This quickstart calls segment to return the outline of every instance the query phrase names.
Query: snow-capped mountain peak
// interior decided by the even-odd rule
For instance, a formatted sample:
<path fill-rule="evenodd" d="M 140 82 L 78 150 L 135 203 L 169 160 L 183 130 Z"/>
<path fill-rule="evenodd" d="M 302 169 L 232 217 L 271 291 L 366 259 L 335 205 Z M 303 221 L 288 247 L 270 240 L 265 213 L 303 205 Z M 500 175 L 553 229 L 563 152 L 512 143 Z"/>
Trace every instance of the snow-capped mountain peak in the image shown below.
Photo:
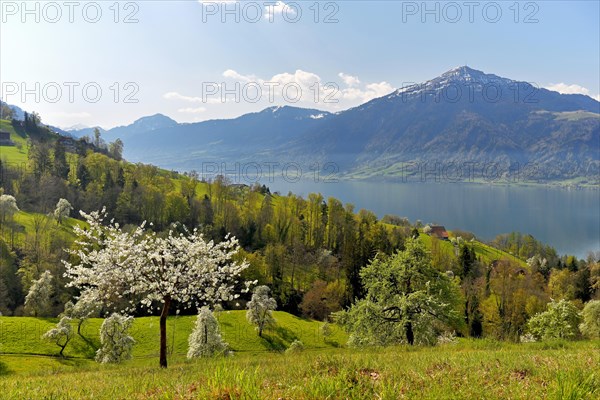
<path fill-rule="evenodd" d="M 400 95 L 410 95 L 443 90 L 451 86 L 463 85 L 472 86 L 477 90 L 487 85 L 499 85 L 503 86 L 513 84 L 515 81 L 492 74 L 488 74 L 482 71 L 473 69 L 465 65 L 454 68 L 433 79 L 420 84 L 415 84 L 401 88 L 394 92 L 390 97 L 394 97 Z"/>

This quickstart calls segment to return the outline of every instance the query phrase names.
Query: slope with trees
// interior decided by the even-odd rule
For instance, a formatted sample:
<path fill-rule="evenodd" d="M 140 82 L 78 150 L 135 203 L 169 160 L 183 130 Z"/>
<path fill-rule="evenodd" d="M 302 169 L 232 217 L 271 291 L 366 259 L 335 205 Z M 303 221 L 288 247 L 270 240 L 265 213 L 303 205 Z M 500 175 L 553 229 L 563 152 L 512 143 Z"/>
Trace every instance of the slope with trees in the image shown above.
<path fill-rule="evenodd" d="M 58 316 L 66 302 L 80 295 L 80 289 L 66 288 L 65 269 L 60 260 L 78 263 L 64 249 L 75 249 L 73 227 L 86 225 L 85 221 L 65 217 L 59 225 L 50 215 L 62 198 L 76 210 L 98 211 L 104 207 L 125 234 L 130 234 L 145 221 L 151 222 L 157 243 L 171 231 L 175 234 L 197 229 L 207 242 L 224 243 L 228 234 L 237 237 L 240 248 L 235 261 L 247 260 L 248 267 L 241 272 L 241 279 L 268 286 L 280 310 L 322 319 L 365 297 L 367 291 L 361 280 L 361 270 L 375 259 L 383 260 L 405 249 L 411 236 L 418 236 L 430 253 L 431 267 L 441 273 L 454 277 L 460 287 L 466 327 L 458 334 L 516 339 L 525 332 L 527 319 L 544 309 L 550 297 L 567 299 L 580 308 L 599 293 L 599 254 L 592 255 L 586 260 L 557 255 L 555 250 L 538 242 L 532 237 L 516 233 L 500 236 L 489 244 L 482 243 L 466 232 L 451 233 L 450 241 L 441 241 L 421 232 L 423 225 L 397 216 L 385 216 L 382 220 L 368 210 L 356 210 L 352 204 L 314 194 L 305 198 L 292 194 L 273 193 L 264 185 L 234 185 L 223 175 L 207 181 L 194 172 L 181 174 L 149 165 L 128 163 L 102 147 L 101 134 L 98 138 L 99 149 L 91 140 L 65 141 L 63 158 L 58 136 L 42 128 L 15 123 L 10 127 L 30 141 L 27 165 L 2 162 L 0 174 L 2 195 L 13 196 L 18 212 L 5 214 L 0 235 L 0 311 L 8 315 L 22 315 L 25 298 L 32 284 L 47 269 L 54 275 L 50 314 Z M 251 296 L 247 294 L 239 299 L 242 308 Z M 136 306 L 132 313 L 139 316 L 145 311 Z M 172 311 L 180 305 L 176 300 L 170 307 Z M 505 283 L 515 290 L 503 290 Z M 233 303 L 225 302 L 227 307 L 235 307 Z"/>

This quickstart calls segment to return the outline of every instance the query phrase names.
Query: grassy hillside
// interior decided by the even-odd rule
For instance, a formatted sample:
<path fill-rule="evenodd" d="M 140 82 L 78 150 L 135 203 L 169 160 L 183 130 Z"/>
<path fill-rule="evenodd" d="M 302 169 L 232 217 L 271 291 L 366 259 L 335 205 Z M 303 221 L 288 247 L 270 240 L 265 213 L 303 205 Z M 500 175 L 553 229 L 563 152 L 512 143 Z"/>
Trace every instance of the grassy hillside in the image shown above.
<path fill-rule="evenodd" d="M 73 228 L 76 224 L 82 226 L 86 222 L 72 218 L 67 218 L 63 219 L 62 224 L 58 224 L 55 218 L 51 216 L 37 213 L 29 213 L 20 211 L 14 214 L 14 225 L 0 229 L 0 239 L 3 239 L 6 244 L 12 243 L 16 246 L 24 246 L 28 236 L 35 236 L 36 226 L 39 231 L 43 233 L 43 240 L 48 239 L 51 234 L 53 238 L 60 237 L 67 243 L 71 243 L 75 238 Z"/>
<path fill-rule="evenodd" d="M 522 266 L 526 266 L 526 261 L 504 251 L 495 248 L 478 241 L 474 241 L 472 244 L 476 254 L 479 257 L 488 264 L 495 260 L 502 259 L 506 259 L 512 261 L 521 265 Z"/>
<path fill-rule="evenodd" d="M 303 319 L 283 312 L 273 312 L 278 325 L 273 328 L 266 330 L 261 339 L 252 325 L 247 322 L 244 310 L 220 312 L 218 316 L 224 339 L 234 352 L 251 352 L 282 351 L 288 348 L 291 342 L 297 339 L 302 341 L 308 349 L 321 349 L 339 347 L 346 343 L 347 337 L 338 327 L 332 326 L 332 336 L 325 338 L 320 333 L 321 322 Z M 42 335 L 59 321 L 55 318 L 51 319 L 27 317 L 0 317 L 0 353 L 21 356 L 56 356 L 60 349 L 57 345 L 42 339 Z M 79 361 L 67 361 L 58 359 L 44 360 L 45 365 L 52 365 L 56 368 L 73 363 L 86 363 L 86 359 L 92 360 L 99 345 L 99 330 L 103 319 L 95 318 L 85 322 L 82 328 L 82 337 L 76 335 L 64 351 L 65 356 Z M 157 360 L 159 347 L 159 324 L 158 317 L 143 317 L 135 319 L 131 334 L 137 342 L 134 348 L 134 364 L 149 359 Z M 168 342 L 169 352 L 175 360 L 185 359 L 188 345 L 188 337 L 192 330 L 195 322 L 195 316 L 173 316 L 168 319 Z M 4 368 L 14 372 L 30 370 L 31 366 L 25 368 L 8 360 Z"/>
<path fill-rule="evenodd" d="M 10 133 L 11 140 L 17 145 L 15 146 L 0 146 L 0 160 L 13 165 L 18 165 L 27 163 L 28 157 L 27 138 L 21 135 L 15 131 L 10 121 L 4 120 L 0 120 L 0 130 L 6 131 Z"/>
<path fill-rule="evenodd" d="M 552 399 L 597 399 L 600 392 L 600 380 L 593 369 L 600 363 L 600 342 L 506 344 L 487 341 L 462 340 L 456 344 L 425 348 L 398 347 L 360 350 L 340 349 L 309 351 L 297 354 L 269 353 L 238 353 L 232 357 L 174 362 L 166 370 L 158 368 L 155 359 L 136 364 L 134 360 L 121 365 L 100 365 L 73 359 L 53 363 L 47 358 L 0 356 L 0 378 L 3 399 L 53 399 L 74 398 L 117 399 L 380 399 L 416 398 L 421 399 Z M 19 373 L 10 366 L 35 365 L 35 371 Z"/>
<path fill-rule="evenodd" d="M 472 245 L 476 255 L 483 262 L 489 265 L 493 260 L 510 260 L 523 266 L 527 265 L 525 261 L 506 252 L 495 248 L 475 240 L 468 243 Z M 450 241 L 438 240 L 439 245 L 441 250 L 450 253 L 454 253 L 454 247 Z M 426 234 L 420 234 L 420 238 L 430 249 L 432 246 L 432 238 Z"/>

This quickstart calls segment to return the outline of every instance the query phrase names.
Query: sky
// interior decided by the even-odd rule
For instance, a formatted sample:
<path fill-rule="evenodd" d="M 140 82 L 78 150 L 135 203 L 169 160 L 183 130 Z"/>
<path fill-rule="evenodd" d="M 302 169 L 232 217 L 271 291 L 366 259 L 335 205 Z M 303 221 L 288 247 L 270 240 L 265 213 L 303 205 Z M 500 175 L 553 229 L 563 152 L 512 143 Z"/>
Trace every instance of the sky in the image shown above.
<path fill-rule="evenodd" d="M 67 128 L 75 125 L 111 127 L 126 125 L 143 116 L 162 113 L 181 123 L 232 117 L 274 106 L 288 105 L 336 112 L 355 106 L 412 83 L 423 82 L 461 65 L 566 93 L 582 93 L 600 100 L 600 6 L 598 1 L 472 2 L 352 1 L 220 1 L 82 1 L 29 2 L 0 0 L 0 98 L 9 103 L 40 114 L 44 123 Z"/>

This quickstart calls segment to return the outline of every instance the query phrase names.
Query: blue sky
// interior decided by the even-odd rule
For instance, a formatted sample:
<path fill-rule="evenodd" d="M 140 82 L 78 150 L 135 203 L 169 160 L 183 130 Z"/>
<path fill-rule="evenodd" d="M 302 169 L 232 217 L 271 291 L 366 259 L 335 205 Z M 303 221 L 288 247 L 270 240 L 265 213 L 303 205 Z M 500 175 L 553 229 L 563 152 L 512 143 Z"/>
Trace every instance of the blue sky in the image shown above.
<path fill-rule="evenodd" d="M 277 2 L 139 1 L 135 2 L 83 1 L 68 7 L 65 2 L 29 2 L 25 11 L 21 2 L 0 0 L 0 78 L 4 100 L 30 111 L 38 111 L 46 123 L 64 127 L 79 124 L 109 127 L 126 124 L 142 116 L 161 112 L 180 122 L 233 117 L 274 105 L 291 105 L 337 111 L 385 94 L 410 82 L 423 82 L 460 65 L 570 93 L 583 93 L 597 98 L 600 91 L 600 10 L 598 1 L 480 2 L 410 2 L 395 1 Z"/>

